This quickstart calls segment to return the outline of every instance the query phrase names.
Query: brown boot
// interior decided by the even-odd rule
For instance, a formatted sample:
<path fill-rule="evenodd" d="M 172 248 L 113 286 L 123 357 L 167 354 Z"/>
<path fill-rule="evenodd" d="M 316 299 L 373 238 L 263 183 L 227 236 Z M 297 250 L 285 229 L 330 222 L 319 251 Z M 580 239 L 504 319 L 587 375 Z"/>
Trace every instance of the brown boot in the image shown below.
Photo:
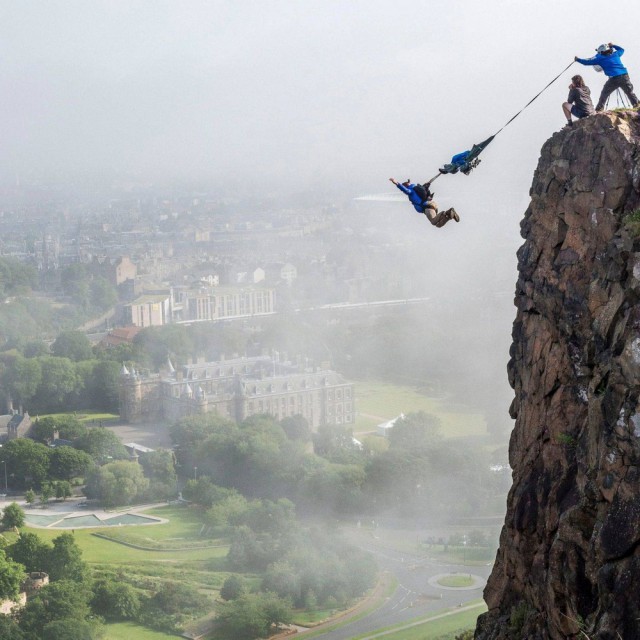
<path fill-rule="evenodd" d="M 459 223 L 460 219 L 460 218 L 454 208 L 449 208 L 446 213 L 449 217 L 449 218 L 454 220 Z"/>

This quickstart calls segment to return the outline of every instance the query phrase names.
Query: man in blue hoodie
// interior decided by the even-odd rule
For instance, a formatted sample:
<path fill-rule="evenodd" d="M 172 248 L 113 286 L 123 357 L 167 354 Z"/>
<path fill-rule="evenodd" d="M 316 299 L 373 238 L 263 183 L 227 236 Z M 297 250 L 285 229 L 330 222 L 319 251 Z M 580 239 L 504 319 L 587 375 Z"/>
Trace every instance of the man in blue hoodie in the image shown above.
<path fill-rule="evenodd" d="M 453 219 L 457 222 L 461 219 L 453 207 L 444 212 L 438 212 L 437 204 L 433 200 L 433 194 L 429 191 L 430 183 L 420 184 L 412 184 L 409 179 L 403 183 L 399 183 L 393 178 L 388 179 L 399 189 L 406 194 L 417 212 L 423 214 L 427 217 L 431 224 L 439 228 L 444 226 L 449 221 Z"/>
<path fill-rule="evenodd" d="M 596 111 L 602 111 L 610 94 L 617 89 L 622 89 L 630 101 L 633 107 L 640 105 L 640 101 L 633 91 L 633 86 L 630 81 L 627 69 L 622 63 L 620 58 L 624 52 L 623 48 L 611 43 L 600 45 L 596 50 L 596 56 L 589 59 L 582 59 L 575 56 L 575 61 L 583 65 L 594 66 L 599 70 L 603 70 L 608 79 L 603 88 L 598 102 L 596 106 Z"/>

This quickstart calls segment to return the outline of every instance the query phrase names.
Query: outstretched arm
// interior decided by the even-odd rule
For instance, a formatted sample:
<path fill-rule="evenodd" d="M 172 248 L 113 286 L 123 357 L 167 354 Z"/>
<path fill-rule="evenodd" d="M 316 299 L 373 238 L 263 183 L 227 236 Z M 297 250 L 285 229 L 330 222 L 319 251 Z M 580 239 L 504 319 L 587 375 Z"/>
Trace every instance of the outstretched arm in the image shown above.
<path fill-rule="evenodd" d="M 591 66 L 599 64 L 595 57 L 594 58 L 586 59 L 582 59 L 576 56 L 574 59 L 577 62 L 583 65 Z"/>
<path fill-rule="evenodd" d="M 406 188 L 405 186 L 400 183 L 398 183 L 395 179 L 391 178 L 389 180 L 399 189 L 404 193 L 408 195 L 411 193 L 410 189 Z"/>
<path fill-rule="evenodd" d="M 618 52 L 620 56 L 624 53 L 624 49 L 621 47 L 612 43 L 608 43 L 609 47 L 613 49 Z"/>

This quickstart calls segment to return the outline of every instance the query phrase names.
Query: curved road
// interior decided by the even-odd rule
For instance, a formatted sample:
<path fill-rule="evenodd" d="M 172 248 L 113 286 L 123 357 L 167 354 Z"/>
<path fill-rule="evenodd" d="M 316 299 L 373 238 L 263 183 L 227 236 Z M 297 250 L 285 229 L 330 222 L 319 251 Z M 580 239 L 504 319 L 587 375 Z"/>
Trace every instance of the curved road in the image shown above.
<path fill-rule="evenodd" d="M 443 564 L 426 560 L 418 555 L 402 553 L 394 549 L 383 547 L 372 537 L 369 542 L 363 536 L 358 536 L 358 546 L 374 555 L 381 570 L 387 571 L 395 576 L 398 582 L 398 588 L 379 608 L 362 618 L 343 624 L 339 628 L 314 636 L 326 640 L 347 640 L 366 633 L 374 633 L 381 628 L 404 623 L 409 624 L 413 619 L 451 607 L 455 607 L 482 597 L 482 589 L 491 569 L 490 565 L 473 567 L 451 564 Z M 483 583 L 474 588 L 464 589 L 440 589 L 429 584 L 429 579 L 444 573 L 471 573 L 485 578 Z"/>

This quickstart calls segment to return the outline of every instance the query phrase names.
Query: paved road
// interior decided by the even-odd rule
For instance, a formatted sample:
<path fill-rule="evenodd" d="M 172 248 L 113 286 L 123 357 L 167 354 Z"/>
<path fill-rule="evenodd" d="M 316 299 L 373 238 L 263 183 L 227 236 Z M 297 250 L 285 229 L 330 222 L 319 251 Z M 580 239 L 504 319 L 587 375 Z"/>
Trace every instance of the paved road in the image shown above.
<path fill-rule="evenodd" d="M 358 538 L 358 545 L 375 556 L 380 568 L 393 574 L 399 583 L 395 593 L 387 599 L 383 605 L 363 618 L 349 622 L 339 628 L 314 637 L 324 640 L 349 640 L 356 636 L 368 633 L 374 633 L 383 627 L 404 623 L 410 623 L 412 619 L 451 607 L 459 606 L 471 600 L 481 598 L 484 583 L 475 588 L 462 590 L 440 589 L 429 584 L 429 579 L 439 574 L 448 573 L 471 573 L 486 579 L 491 571 L 491 566 L 475 566 L 471 567 L 427 561 L 416 555 L 402 553 L 394 549 L 383 547 L 379 542 L 365 535 Z M 300 636 L 304 638 L 304 631 Z"/>

